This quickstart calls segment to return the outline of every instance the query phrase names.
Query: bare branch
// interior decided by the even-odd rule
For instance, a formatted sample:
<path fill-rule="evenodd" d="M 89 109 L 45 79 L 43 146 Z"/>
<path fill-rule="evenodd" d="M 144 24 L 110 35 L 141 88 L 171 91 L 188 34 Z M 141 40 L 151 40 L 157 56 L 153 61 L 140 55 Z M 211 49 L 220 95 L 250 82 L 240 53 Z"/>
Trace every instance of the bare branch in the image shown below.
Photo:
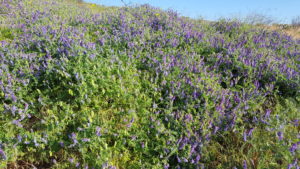
<path fill-rule="evenodd" d="M 126 4 L 124 0 L 121 0 L 122 3 L 126 6 L 128 6 L 127 3 Z"/>

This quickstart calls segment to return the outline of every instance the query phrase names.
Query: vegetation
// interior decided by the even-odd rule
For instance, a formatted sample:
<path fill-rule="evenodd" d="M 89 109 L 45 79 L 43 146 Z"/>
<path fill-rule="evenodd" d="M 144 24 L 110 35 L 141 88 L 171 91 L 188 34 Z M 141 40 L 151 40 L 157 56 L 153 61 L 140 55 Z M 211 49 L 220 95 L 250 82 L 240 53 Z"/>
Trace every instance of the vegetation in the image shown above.
<path fill-rule="evenodd" d="M 147 5 L 121 8 L 106 8 L 95 5 L 62 0 L 5 0 L 0 6 L 5 13 L 1 18 L 0 39 L 0 168 L 134 168 L 238 168 L 258 168 L 262 169 L 299 168 L 300 126 L 300 75 L 300 40 L 279 32 L 261 29 L 248 24 L 232 21 L 205 22 L 182 17 L 173 11 L 163 11 Z"/>
<path fill-rule="evenodd" d="M 295 26 L 300 26 L 300 16 L 298 16 L 292 19 L 292 25 Z"/>

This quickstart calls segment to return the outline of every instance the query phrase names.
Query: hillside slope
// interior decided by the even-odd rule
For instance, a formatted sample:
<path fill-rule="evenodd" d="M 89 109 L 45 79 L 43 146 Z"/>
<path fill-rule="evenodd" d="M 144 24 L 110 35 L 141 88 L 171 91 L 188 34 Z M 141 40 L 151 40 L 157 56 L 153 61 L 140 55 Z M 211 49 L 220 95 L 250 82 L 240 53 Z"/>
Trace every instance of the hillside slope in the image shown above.
<path fill-rule="evenodd" d="M 239 22 L 223 21 L 211 23 L 181 17 L 174 11 L 164 11 L 145 5 L 137 7 L 115 8 L 106 8 L 74 1 L 54 0 L 6 0 L 1 4 L 0 47 L 0 168 L 135 168 L 294 168 L 299 167 L 300 97 L 300 40 L 278 32 L 260 29 Z"/>

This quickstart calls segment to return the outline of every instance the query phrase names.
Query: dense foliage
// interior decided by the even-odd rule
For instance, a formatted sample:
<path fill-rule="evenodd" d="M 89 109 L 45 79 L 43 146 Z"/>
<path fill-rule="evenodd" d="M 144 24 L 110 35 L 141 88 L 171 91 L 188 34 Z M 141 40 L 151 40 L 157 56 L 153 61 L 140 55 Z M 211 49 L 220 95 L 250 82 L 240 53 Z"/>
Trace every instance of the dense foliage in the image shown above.
<path fill-rule="evenodd" d="M 282 168 L 299 168 L 300 142 L 300 92 L 300 41 L 278 32 L 257 29 L 253 26 L 231 21 L 208 22 L 181 17 L 175 11 L 163 11 L 149 6 L 129 7 L 105 11 L 95 14 L 96 5 L 77 6 L 76 2 L 60 0 L 8 0 L 1 3 L 0 52 L 0 167 L 19 168 L 136 168 Z"/>

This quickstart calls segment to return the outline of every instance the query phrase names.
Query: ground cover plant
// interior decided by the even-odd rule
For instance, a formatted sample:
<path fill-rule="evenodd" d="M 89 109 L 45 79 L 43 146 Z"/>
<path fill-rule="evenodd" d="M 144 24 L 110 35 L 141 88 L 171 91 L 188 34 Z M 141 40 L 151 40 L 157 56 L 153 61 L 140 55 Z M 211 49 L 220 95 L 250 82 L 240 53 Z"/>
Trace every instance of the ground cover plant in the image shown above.
<path fill-rule="evenodd" d="M 300 143 L 300 97 L 299 93 L 300 77 L 300 40 L 278 32 L 259 29 L 253 26 L 233 21 L 205 22 L 179 16 L 175 11 L 163 11 L 147 5 L 133 7 L 105 9 L 91 4 L 79 4 L 75 1 L 55 0 L 5 0 L 1 2 L 0 49 L 0 168 L 158 168 L 244 168 L 276 169 L 280 168 L 299 169 Z"/>

